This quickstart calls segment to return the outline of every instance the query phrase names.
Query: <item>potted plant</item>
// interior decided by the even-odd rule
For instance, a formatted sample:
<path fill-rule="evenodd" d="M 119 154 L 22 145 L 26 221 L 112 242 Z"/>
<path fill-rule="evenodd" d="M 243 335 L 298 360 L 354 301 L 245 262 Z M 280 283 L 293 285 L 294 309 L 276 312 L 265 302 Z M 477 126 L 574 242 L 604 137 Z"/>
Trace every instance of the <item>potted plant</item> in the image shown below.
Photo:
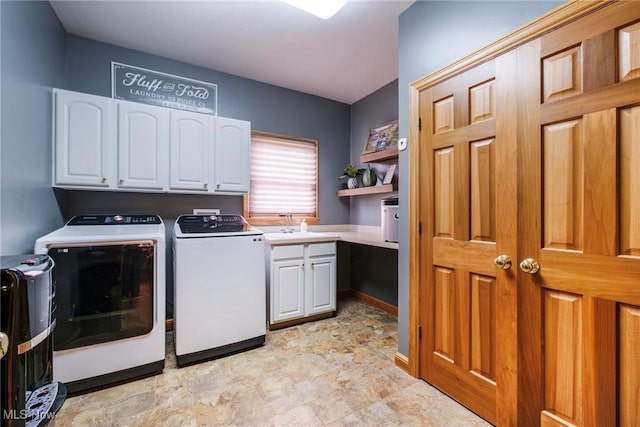
<path fill-rule="evenodd" d="M 350 189 L 357 188 L 358 186 L 357 176 L 363 174 L 365 170 L 358 167 L 354 165 L 349 165 L 343 169 L 343 175 L 337 179 L 342 179 L 347 178 L 347 187 Z"/>

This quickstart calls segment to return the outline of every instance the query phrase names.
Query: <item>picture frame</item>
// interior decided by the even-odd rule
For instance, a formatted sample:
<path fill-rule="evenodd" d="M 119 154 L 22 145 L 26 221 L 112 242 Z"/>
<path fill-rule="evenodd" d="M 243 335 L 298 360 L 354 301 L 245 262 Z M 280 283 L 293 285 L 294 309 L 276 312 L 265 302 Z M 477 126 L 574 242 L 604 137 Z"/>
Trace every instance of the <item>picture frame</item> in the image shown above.
<path fill-rule="evenodd" d="M 364 154 L 385 150 L 394 146 L 397 146 L 398 142 L 398 120 L 393 121 L 370 129 L 369 134 L 363 153 Z"/>
<path fill-rule="evenodd" d="M 392 183 L 395 172 L 396 166 L 396 164 L 392 164 L 387 170 L 384 177 L 383 181 L 383 185 Z"/>

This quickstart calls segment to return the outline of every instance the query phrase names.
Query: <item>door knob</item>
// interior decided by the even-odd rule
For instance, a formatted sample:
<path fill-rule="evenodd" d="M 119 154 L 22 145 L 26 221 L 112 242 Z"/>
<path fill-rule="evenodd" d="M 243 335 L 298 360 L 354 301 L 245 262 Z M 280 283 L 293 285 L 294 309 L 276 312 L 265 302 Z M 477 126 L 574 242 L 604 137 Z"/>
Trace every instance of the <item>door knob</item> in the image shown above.
<path fill-rule="evenodd" d="M 540 268 L 539 264 L 535 259 L 531 258 L 525 258 L 520 264 L 520 269 L 524 272 L 530 274 L 534 274 L 538 272 Z"/>
<path fill-rule="evenodd" d="M 0 359 L 4 357 L 4 355 L 8 352 L 9 348 L 9 339 L 7 335 L 3 332 L 0 332 Z"/>
<path fill-rule="evenodd" d="M 512 263 L 510 259 L 509 256 L 505 255 L 500 255 L 494 259 L 494 265 L 505 270 L 511 269 Z"/>

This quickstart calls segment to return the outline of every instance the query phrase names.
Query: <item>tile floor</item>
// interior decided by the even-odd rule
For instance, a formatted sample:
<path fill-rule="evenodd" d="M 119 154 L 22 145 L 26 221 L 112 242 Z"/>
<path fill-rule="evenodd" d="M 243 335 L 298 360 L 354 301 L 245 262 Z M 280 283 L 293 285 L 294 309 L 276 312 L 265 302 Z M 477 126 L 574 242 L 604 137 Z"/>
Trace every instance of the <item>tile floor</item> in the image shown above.
<path fill-rule="evenodd" d="M 290 426 L 294 427 L 341 426 L 490 426 L 486 422 L 424 382 L 413 378 L 394 365 L 394 356 L 397 346 L 397 322 L 395 317 L 354 299 L 339 300 L 337 317 L 268 332 L 266 346 L 235 355 L 178 369 L 169 334 L 164 374 L 68 399 L 56 419 L 56 426 L 177 426 Z"/>

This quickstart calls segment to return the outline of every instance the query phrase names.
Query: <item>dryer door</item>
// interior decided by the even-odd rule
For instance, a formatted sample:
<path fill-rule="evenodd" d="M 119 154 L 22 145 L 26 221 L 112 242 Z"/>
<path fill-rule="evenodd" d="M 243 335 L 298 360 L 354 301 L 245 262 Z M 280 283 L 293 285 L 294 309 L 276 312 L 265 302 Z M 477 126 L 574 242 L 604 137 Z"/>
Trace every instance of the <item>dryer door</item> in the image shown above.
<path fill-rule="evenodd" d="M 153 327 L 154 287 L 155 276 L 154 271 L 155 241 L 122 241 L 121 242 L 74 245 L 61 245 L 49 247 L 48 255 L 55 260 L 56 268 L 57 296 L 56 326 L 54 333 L 54 350 L 58 351 L 124 339 L 150 333 Z"/>

